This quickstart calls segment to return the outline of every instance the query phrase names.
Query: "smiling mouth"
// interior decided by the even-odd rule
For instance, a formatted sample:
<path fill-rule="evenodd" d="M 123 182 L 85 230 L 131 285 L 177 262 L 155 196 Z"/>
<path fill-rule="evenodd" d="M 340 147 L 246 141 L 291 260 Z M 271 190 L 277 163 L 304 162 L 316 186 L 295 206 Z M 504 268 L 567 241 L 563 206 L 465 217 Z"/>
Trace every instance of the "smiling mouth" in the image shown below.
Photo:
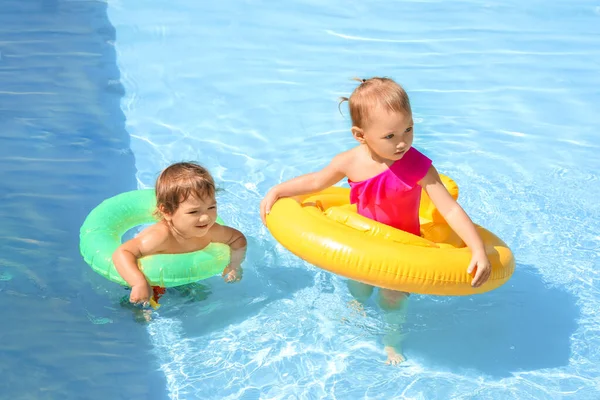
<path fill-rule="evenodd" d="M 203 225 L 199 225 L 195 226 L 198 228 L 205 228 L 209 225 L 207 224 Z"/>

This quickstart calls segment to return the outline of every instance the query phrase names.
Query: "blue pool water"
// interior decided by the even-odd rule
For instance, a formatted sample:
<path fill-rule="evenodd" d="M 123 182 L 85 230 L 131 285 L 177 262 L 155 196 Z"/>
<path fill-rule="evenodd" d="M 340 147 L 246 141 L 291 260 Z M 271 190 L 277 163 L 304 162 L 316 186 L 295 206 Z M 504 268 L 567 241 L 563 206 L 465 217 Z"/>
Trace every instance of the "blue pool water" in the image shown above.
<path fill-rule="evenodd" d="M 277 3 L 257 0 L 206 2 L 156 0 L 151 2 L 42 0 L 36 1 L 0 0 L 0 236 L 0 321 L 0 398 L 195 399 L 324 399 L 393 398 L 422 399 L 595 399 L 600 397 L 600 262 L 599 105 L 600 97 L 600 2 L 587 0 L 533 1 L 329 1 L 297 0 Z M 258 203 L 268 188 L 282 180 L 322 167 L 335 153 L 353 146 L 347 117 L 338 114 L 337 98 L 353 90 L 352 76 L 389 75 L 402 83 L 410 94 L 416 121 L 416 146 L 433 159 L 437 168 L 455 179 L 461 188 L 460 202 L 474 220 L 495 232 L 511 246 L 518 260 L 515 275 L 507 285 L 489 294 L 464 298 L 412 297 L 404 329 L 407 361 L 401 368 L 383 365 L 382 336 L 390 327 L 372 302 L 364 315 L 351 310 L 344 280 L 306 264 L 278 245 L 259 222 Z M 248 235 L 250 246 L 243 282 L 227 286 L 217 276 L 197 286 L 191 294 L 168 292 L 150 324 L 141 323 L 118 302 L 126 292 L 91 272 L 78 253 L 78 229 L 88 211 L 104 198 L 135 187 L 151 187 L 158 172 L 170 162 L 195 159 L 209 167 L 224 190 L 219 199 L 222 218 Z"/>

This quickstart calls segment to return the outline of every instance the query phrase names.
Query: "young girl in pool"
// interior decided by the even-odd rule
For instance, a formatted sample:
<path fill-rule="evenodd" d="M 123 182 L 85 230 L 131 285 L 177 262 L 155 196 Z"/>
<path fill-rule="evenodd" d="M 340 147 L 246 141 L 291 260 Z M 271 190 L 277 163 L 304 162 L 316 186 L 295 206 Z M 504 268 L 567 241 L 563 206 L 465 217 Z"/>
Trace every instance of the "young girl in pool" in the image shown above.
<path fill-rule="evenodd" d="M 161 217 L 159 222 L 145 229 L 137 236 L 119 246 L 113 255 L 113 261 L 118 272 L 131 287 L 130 303 L 147 305 L 153 295 L 156 302 L 164 292 L 164 288 L 150 286 L 145 277 L 138 267 L 138 260 L 143 257 L 155 254 L 174 254 L 192 252 L 204 249 L 212 242 L 228 244 L 231 250 L 230 264 L 224 269 L 222 275 L 226 282 L 235 282 L 240 280 L 242 276 L 241 264 L 245 257 L 247 242 L 245 236 L 236 229 L 216 223 L 217 213 L 216 190 L 213 178 L 207 170 L 196 163 L 185 162 L 171 165 L 161 172 L 157 180 L 155 189 L 157 205 L 156 213 Z"/>
<path fill-rule="evenodd" d="M 350 202 L 357 205 L 358 214 L 416 235 L 421 235 L 418 212 L 422 187 L 450 226 L 461 238 L 472 252 L 472 259 L 466 270 L 470 274 L 476 271 L 471 283 L 474 288 L 482 285 L 489 277 L 491 268 L 483 243 L 472 222 L 462 208 L 451 196 L 443 184 L 430 159 L 413 147 L 413 119 L 408 95 L 401 86 L 389 78 L 374 77 L 369 79 L 362 79 L 349 98 L 342 98 L 342 102 L 348 101 L 352 124 L 351 133 L 359 145 L 334 157 L 326 167 L 319 171 L 300 176 L 275 186 L 267 193 L 260 205 L 263 223 L 273 204 L 280 198 L 316 192 L 333 185 L 346 177 L 351 188 Z M 409 293 L 380 288 L 380 302 L 384 310 L 402 309 Z M 359 302 L 365 301 L 373 291 L 374 287 L 349 280 L 349 290 Z M 389 363 L 397 364 L 403 361 L 399 340 L 389 340 L 385 347 Z"/>

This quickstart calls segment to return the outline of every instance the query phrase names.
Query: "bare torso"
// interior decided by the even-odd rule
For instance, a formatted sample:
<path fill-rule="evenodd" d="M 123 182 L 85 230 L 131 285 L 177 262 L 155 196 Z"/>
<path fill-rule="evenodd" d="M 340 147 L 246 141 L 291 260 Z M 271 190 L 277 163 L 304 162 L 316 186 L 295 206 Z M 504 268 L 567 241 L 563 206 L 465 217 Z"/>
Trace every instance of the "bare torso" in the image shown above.
<path fill-rule="evenodd" d="M 207 235 L 200 237 L 196 237 L 186 238 L 178 235 L 168 226 L 166 221 L 163 220 L 143 230 L 137 237 L 142 242 L 149 240 L 160 243 L 153 251 L 154 254 L 178 254 L 192 252 L 201 250 L 208 246 L 211 242 L 211 231 L 218 225 L 212 226 Z"/>

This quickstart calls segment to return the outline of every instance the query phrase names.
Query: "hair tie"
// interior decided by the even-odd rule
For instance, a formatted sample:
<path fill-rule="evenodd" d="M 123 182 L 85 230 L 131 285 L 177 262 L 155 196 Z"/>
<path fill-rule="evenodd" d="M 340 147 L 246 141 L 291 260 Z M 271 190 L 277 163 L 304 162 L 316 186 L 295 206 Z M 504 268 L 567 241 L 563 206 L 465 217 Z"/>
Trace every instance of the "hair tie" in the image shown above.
<path fill-rule="evenodd" d="M 362 83 L 365 83 L 366 81 L 366 79 L 362 79 Z"/>

